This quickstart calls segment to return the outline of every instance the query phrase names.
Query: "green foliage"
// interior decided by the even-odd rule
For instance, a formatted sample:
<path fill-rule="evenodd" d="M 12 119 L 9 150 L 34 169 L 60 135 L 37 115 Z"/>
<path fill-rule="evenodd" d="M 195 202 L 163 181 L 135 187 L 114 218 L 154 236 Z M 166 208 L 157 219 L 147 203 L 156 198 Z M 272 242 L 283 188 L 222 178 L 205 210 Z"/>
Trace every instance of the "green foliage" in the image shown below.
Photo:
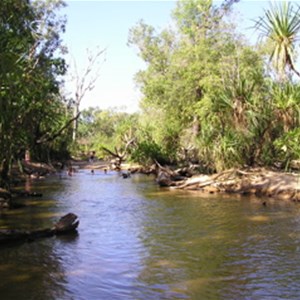
<path fill-rule="evenodd" d="M 233 24 L 226 22 L 224 16 L 228 15 L 235 1 L 230 1 L 218 7 L 212 1 L 194 0 L 192 1 L 179 1 L 173 15 L 177 28 L 160 32 L 142 22 L 132 29 L 130 33 L 129 43 L 138 47 L 140 57 L 147 63 L 147 68 L 136 75 L 137 82 L 144 96 L 142 103 L 143 113 L 140 131 L 147 132 L 149 139 L 159 146 L 163 153 L 169 153 L 172 162 L 178 160 L 181 148 L 197 150 L 199 160 L 207 170 L 218 170 L 245 165 L 270 164 L 278 159 L 278 152 L 273 143 L 284 133 L 294 129 L 299 120 L 297 87 L 292 84 L 283 88 L 275 82 L 270 89 L 271 76 L 266 73 L 264 58 L 261 52 L 246 44 L 241 36 L 235 33 Z M 144 149 L 154 149 L 141 138 L 144 157 L 148 152 Z M 292 20 L 293 30 L 297 32 L 297 12 L 292 11 L 296 14 Z M 275 123 L 279 116 L 282 123 Z M 289 18 L 292 12 L 288 5 Z M 290 57 L 285 62 L 291 62 Z M 294 41 L 290 40 L 292 46 Z"/>
<path fill-rule="evenodd" d="M 170 162 L 169 159 L 169 154 L 164 152 L 161 146 L 157 144 L 153 141 L 145 140 L 146 141 L 139 142 L 137 146 L 133 151 L 130 156 L 132 161 L 140 163 L 142 165 L 150 165 L 157 161 L 161 164 L 165 164 Z"/>
<path fill-rule="evenodd" d="M 97 110 L 83 112 L 80 129 L 82 145 L 85 139 L 89 149 L 99 149 L 103 146 L 112 149 L 116 146 L 123 150 L 127 140 L 134 140 L 132 147 L 128 149 L 129 158 L 144 164 L 152 163 L 155 159 L 161 163 L 179 163 L 181 159 L 187 164 L 190 159 L 201 164 L 201 169 L 209 172 L 244 166 L 271 165 L 278 161 L 285 162 L 299 157 L 299 84 L 289 81 L 275 82 L 265 63 L 265 52 L 248 44 L 243 37 L 235 32 L 235 25 L 229 21 L 233 5 L 236 1 L 225 1 L 218 6 L 209 0 L 193 0 L 189 1 L 179 1 L 173 15 L 175 27 L 158 32 L 155 28 L 141 21 L 129 32 L 129 44 L 137 47 L 138 54 L 146 64 L 146 68 L 136 74 L 136 81 L 143 95 L 141 103 L 142 113 L 133 116 L 115 111 L 103 111 Z M 280 72 L 288 68 L 297 73 L 294 67 L 294 49 L 299 27 L 299 9 L 295 10 L 289 4 L 266 11 L 266 17 L 258 20 L 256 27 L 272 41 L 272 52 L 271 56 Z"/>
<path fill-rule="evenodd" d="M 178 150 L 180 147 L 180 134 L 182 130 L 181 124 L 180 120 L 176 119 L 172 116 L 162 110 L 156 109 L 149 107 L 139 116 L 138 129 L 136 133 L 137 139 L 137 144 L 150 140 L 153 144 L 159 145 L 161 153 L 168 154 L 168 159 L 164 158 L 164 160 L 171 162 L 175 162 Z"/>
<path fill-rule="evenodd" d="M 210 172 L 249 165 L 270 165 L 277 161 L 286 162 L 299 157 L 299 85 L 286 79 L 280 82 L 274 81 L 265 64 L 264 52 L 248 44 L 243 37 L 235 32 L 235 25 L 229 21 L 233 5 L 236 1 L 225 1 L 219 5 L 209 0 L 193 0 L 189 1 L 179 1 L 173 15 L 175 27 L 165 29 L 159 32 L 153 27 L 141 21 L 130 30 L 128 43 L 137 47 L 138 54 L 147 66 L 136 75 L 136 81 L 143 95 L 141 103 L 142 112 L 138 114 L 129 114 L 115 110 L 88 109 L 82 112 L 78 131 L 80 150 L 85 152 L 96 151 L 98 156 L 104 157 L 103 147 L 111 150 L 117 148 L 121 151 L 127 150 L 128 158 L 143 164 L 149 164 L 156 160 L 162 163 L 179 163 L 182 158 L 187 164 L 191 158 L 201 164 L 202 169 Z M 272 58 L 281 73 L 289 68 L 297 73 L 294 67 L 294 49 L 299 27 L 299 9 L 295 10 L 289 4 L 266 11 L 266 17 L 258 20 L 256 27 L 271 40 Z M 44 132 L 48 130 L 46 122 L 38 129 Z M 55 95 L 55 82 L 49 81 Z M 59 138 L 55 147 L 60 149 Z M 57 126 L 49 121 L 52 129 Z M 188 151 L 192 151 L 192 155 L 186 155 Z M 131 146 L 127 148 L 128 142 L 132 142 Z M 61 123 L 61 118 L 55 121 Z"/>
<path fill-rule="evenodd" d="M 270 9 L 266 10 L 264 16 L 259 18 L 256 22 L 255 27 L 260 31 L 262 35 L 268 38 L 271 44 L 272 50 L 270 55 L 270 59 L 273 60 L 275 67 L 282 80 L 284 77 L 287 66 L 299 76 L 300 74 L 295 68 L 294 62 L 295 54 L 295 44 L 299 38 L 300 24 L 300 7 L 294 8 L 291 2 L 283 2 L 283 4 L 275 4 L 271 5 Z"/>
<path fill-rule="evenodd" d="M 63 100 L 59 96 L 60 76 L 64 74 L 66 69 L 64 60 L 59 57 L 60 51 L 63 50 L 59 33 L 64 31 L 65 20 L 56 15 L 56 11 L 65 4 L 59 0 L 41 1 L 3 0 L 0 9 L 0 45 L 1 49 L 0 58 L 0 141 L 1 147 L 6 150 L 0 153 L 0 163 L 5 164 L 15 158 L 21 158 L 26 148 L 32 150 L 33 158 L 48 157 L 49 151 L 61 148 L 63 143 L 58 147 L 58 143 L 50 139 L 65 122 L 68 114 Z M 41 145 L 40 140 L 47 141 L 45 145 Z"/>
<path fill-rule="evenodd" d="M 88 108 L 90 109 L 83 110 L 79 121 L 78 134 L 78 142 L 80 146 L 79 150 L 87 153 L 95 150 L 98 156 L 103 158 L 108 155 L 102 148 L 114 149 L 114 147 L 123 147 L 126 143 L 125 139 L 131 139 L 134 135 L 137 125 L 137 114 L 130 114 L 113 109 L 103 110 L 96 108 Z"/>
<path fill-rule="evenodd" d="M 274 141 L 275 148 L 278 152 L 278 158 L 288 167 L 291 160 L 299 160 L 300 156 L 300 128 L 296 128 L 294 129 L 289 131 L 285 133 L 279 138 Z"/>

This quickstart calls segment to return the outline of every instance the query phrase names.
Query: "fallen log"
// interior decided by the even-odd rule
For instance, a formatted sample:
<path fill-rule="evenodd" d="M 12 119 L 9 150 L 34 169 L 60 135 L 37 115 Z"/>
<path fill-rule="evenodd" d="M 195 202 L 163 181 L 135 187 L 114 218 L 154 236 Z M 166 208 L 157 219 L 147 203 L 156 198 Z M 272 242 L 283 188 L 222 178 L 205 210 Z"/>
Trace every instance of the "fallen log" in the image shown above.
<path fill-rule="evenodd" d="M 199 175 L 189 178 L 185 180 L 180 184 L 171 186 L 171 188 L 176 189 L 200 189 L 214 184 L 218 182 L 223 182 L 221 181 L 226 180 L 233 175 L 235 171 L 231 169 L 230 169 L 217 174 L 209 175 Z"/>
<path fill-rule="evenodd" d="M 44 176 L 56 172 L 55 168 L 53 166 L 43 163 L 34 162 L 22 161 L 21 164 L 23 171 L 25 174 L 30 175 Z"/>
<path fill-rule="evenodd" d="M 164 187 L 168 187 L 172 186 L 173 182 L 171 179 L 171 176 L 165 172 L 159 171 L 157 176 L 156 181 L 159 185 L 159 186 Z"/>
<path fill-rule="evenodd" d="M 186 180 L 186 177 L 181 175 L 175 171 L 171 170 L 170 168 L 161 166 L 157 161 L 155 161 L 157 168 L 157 172 L 156 182 L 162 187 L 170 187 L 179 185 L 184 181 Z"/>
<path fill-rule="evenodd" d="M 35 192 L 23 191 L 11 190 L 12 195 L 16 196 L 25 197 L 41 197 L 44 195 L 41 193 Z"/>
<path fill-rule="evenodd" d="M 10 229 L 6 229 L 0 230 L 0 244 L 11 242 L 28 242 L 33 241 L 39 238 L 50 237 L 57 235 L 66 234 L 70 233 L 75 232 L 79 224 L 78 218 L 74 213 L 69 213 L 62 217 L 58 222 L 54 224 L 52 228 L 48 228 L 35 230 L 31 231 L 26 230 Z"/>

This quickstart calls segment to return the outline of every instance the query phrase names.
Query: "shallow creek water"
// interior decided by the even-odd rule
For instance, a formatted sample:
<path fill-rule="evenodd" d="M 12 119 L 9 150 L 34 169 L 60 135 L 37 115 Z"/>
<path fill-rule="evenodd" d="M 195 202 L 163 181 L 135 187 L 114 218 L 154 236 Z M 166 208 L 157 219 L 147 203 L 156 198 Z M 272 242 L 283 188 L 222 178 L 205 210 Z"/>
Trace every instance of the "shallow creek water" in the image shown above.
<path fill-rule="evenodd" d="M 113 172 L 105 174 L 97 170 L 93 176 L 88 170 L 83 170 L 71 176 L 56 176 L 30 183 L 31 190 L 43 193 L 43 197 L 20 200 L 27 205 L 23 208 L 0 213 L 0 228 L 26 228 L 30 229 L 49 227 L 64 214 L 72 212 L 79 216 L 80 222 L 77 235 L 54 237 L 16 245 L 0 246 L 0 299 L 81 299 L 205 299 L 300 299 L 300 205 L 294 203 L 264 199 L 230 196 L 205 196 L 196 192 L 172 191 L 157 187 L 152 177 L 136 175 L 126 179 Z M 268 205 L 261 205 L 264 200 Z"/>

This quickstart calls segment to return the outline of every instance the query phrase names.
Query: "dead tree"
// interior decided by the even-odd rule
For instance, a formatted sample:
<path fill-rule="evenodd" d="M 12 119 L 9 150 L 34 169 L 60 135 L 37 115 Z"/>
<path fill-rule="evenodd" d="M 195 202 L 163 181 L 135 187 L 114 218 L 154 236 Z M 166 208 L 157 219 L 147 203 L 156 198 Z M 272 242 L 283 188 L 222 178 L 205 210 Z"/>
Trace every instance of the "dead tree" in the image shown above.
<path fill-rule="evenodd" d="M 74 114 L 73 131 L 72 138 L 74 142 L 76 139 L 78 123 L 78 118 L 75 117 L 80 114 L 79 108 L 82 101 L 87 92 L 93 91 L 96 82 L 100 75 L 100 71 L 101 65 L 99 61 L 100 56 L 101 56 L 105 53 L 106 49 L 98 49 L 97 47 L 96 54 L 92 53 L 91 51 L 87 49 L 87 57 L 88 61 L 84 70 L 79 73 L 75 59 L 73 63 L 76 75 L 72 76 L 72 80 L 76 85 L 75 89 L 74 106 Z M 106 61 L 104 59 L 102 62 Z"/>
<path fill-rule="evenodd" d="M 128 153 L 128 148 L 135 143 L 135 138 L 130 138 L 132 139 L 127 140 L 123 151 L 121 148 L 115 147 L 113 151 L 105 147 L 102 147 L 102 149 L 114 158 L 113 165 L 113 169 L 120 170 L 122 162 L 125 160 Z"/>

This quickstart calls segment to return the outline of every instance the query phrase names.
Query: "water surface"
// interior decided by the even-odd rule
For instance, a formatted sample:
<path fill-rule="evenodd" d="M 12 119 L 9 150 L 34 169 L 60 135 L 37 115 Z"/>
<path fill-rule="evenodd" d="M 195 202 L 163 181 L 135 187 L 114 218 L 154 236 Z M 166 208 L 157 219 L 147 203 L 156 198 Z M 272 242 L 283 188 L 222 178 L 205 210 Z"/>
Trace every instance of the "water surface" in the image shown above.
<path fill-rule="evenodd" d="M 124 179 L 116 173 L 105 174 L 98 171 L 93 175 L 87 170 L 77 172 L 74 176 L 55 176 L 33 183 L 32 190 L 44 193 L 42 198 L 24 199 L 25 208 L 0 213 L 0 228 L 14 227 L 31 229 L 50 226 L 60 217 L 69 212 L 79 215 L 80 223 L 77 235 L 65 236 L 42 239 L 34 242 L 0 247 L 0 291 L 1 299 L 166 299 L 299 299 L 300 291 L 300 214 L 299 205 L 293 203 L 254 198 L 227 196 L 215 196 L 205 197 L 198 192 L 171 191 L 157 187 L 152 177 L 137 175 Z M 267 206 L 261 204 L 266 200 Z"/>

